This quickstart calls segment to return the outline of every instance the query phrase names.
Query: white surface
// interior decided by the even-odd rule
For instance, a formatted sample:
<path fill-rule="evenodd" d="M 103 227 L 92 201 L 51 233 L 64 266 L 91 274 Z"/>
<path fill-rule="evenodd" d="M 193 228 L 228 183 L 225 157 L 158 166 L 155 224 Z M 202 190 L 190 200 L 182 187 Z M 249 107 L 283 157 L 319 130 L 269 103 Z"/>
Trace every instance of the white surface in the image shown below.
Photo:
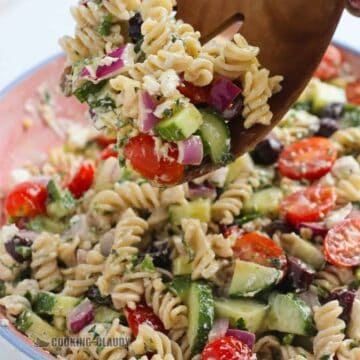
<path fill-rule="evenodd" d="M 77 2 L 74 0 L 0 0 L 0 90 L 22 73 L 31 68 L 50 56 L 61 51 L 56 40 L 64 33 L 71 34 L 73 29 L 73 22 L 68 10 L 69 6 Z M 336 40 L 354 48 L 360 51 L 360 20 L 350 16 L 349 14 L 345 13 L 335 36 Z M 25 360 L 28 358 L 20 354 L 6 342 L 0 338 L 0 360 L 10 359 L 15 360 Z"/>

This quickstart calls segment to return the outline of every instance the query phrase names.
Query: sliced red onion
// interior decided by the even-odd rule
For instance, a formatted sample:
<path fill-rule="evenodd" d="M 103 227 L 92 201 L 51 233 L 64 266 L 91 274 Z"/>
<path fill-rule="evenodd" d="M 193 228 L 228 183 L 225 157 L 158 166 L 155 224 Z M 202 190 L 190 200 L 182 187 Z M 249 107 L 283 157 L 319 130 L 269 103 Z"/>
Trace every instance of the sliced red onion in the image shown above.
<path fill-rule="evenodd" d="M 230 329 L 226 332 L 226 336 L 232 336 L 236 338 L 247 345 L 250 349 L 253 349 L 255 341 L 255 334 L 252 333 L 247 331 L 235 329 Z"/>
<path fill-rule="evenodd" d="M 226 78 L 222 77 L 217 77 L 219 78 L 215 79 L 212 85 L 210 94 L 209 99 L 209 104 L 213 106 L 217 110 L 222 114 L 227 108 L 231 106 L 231 105 L 235 99 L 242 91 L 239 87 L 230 80 Z"/>
<path fill-rule="evenodd" d="M 320 222 L 303 222 L 298 225 L 298 228 L 299 230 L 303 228 L 312 230 L 311 231 L 313 236 L 319 236 L 324 237 L 327 235 L 328 229 L 325 224 L 326 223 Z"/>
<path fill-rule="evenodd" d="M 189 182 L 188 195 L 190 199 L 204 198 L 208 198 L 213 200 L 216 198 L 217 194 L 216 188 L 208 182 L 206 182 L 202 184 L 197 184 L 193 182 Z"/>
<path fill-rule="evenodd" d="M 72 310 L 69 313 L 67 317 L 67 325 L 68 329 L 74 333 L 78 333 L 86 326 L 92 322 L 94 318 L 94 309 L 92 303 L 86 298 L 84 301 Z"/>
<path fill-rule="evenodd" d="M 139 130 L 142 132 L 148 132 L 157 124 L 160 119 L 156 117 L 154 113 L 157 106 L 156 100 L 146 91 L 141 91 L 139 95 Z"/>
<path fill-rule="evenodd" d="M 115 232 L 114 230 L 110 230 L 103 235 L 101 237 L 99 243 L 100 241 L 100 250 L 102 255 L 106 257 L 109 256 L 114 242 Z"/>
<path fill-rule="evenodd" d="M 185 165 L 199 165 L 202 161 L 204 156 L 202 139 L 198 136 L 194 135 L 183 141 L 178 142 L 178 149 L 179 153 L 178 158 L 178 162 Z"/>
<path fill-rule="evenodd" d="M 209 342 L 222 337 L 225 336 L 228 330 L 229 326 L 229 320 L 226 318 L 218 318 L 220 319 L 216 319 L 211 330 L 209 334 Z"/>
<path fill-rule="evenodd" d="M 299 294 L 298 297 L 308 305 L 311 309 L 315 306 L 319 306 L 320 304 L 319 297 L 313 291 L 309 290 Z"/>
<path fill-rule="evenodd" d="M 90 65 L 86 66 L 81 70 L 80 74 L 80 78 L 85 79 L 85 78 L 91 81 L 97 82 L 104 79 L 112 76 L 116 74 L 123 68 L 125 64 L 123 56 L 125 55 L 126 46 L 123 46 L 104 56 L 98 59 L 99 64 L 100 63 L 108 61 L 109 63 L 103 65 L 99 65 L 91 72 Z"/>

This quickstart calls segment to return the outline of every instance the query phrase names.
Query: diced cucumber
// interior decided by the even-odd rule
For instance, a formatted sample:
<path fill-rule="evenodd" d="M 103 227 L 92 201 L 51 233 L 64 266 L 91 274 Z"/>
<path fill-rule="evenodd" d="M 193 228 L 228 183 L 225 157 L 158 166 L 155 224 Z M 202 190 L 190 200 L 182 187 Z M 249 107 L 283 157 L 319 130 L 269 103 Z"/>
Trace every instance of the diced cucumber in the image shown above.
<path fill-rule="evenodd" d="M 252 297 L 256 294 L 262 291 L 267 289 L 278 282 L 282 274 L 281 271 L 271 267 L 266 267 L 255 263 L 244 261 L 237 259 L 233 276 L 231 282 L 229 290 L 229 295 L 235 297 L 239 296 Z"/>
<path fill-rule="evenodd" d="M 168 284 L 170 291 L 180 298 L 183 302 L 187 302 L 191 285 L 192 284 L 191 277 L 189 276 L 175 276 L 173 280 Z"/>
<path fill-rule="evenodd" d="M 66 216 L 70 215 L 75 211 L 76 207 L 76 202 L 74 198 L 68 189 L 63 190 L 52 180 L 50 180 L 47 187 L 49 196 L 49 201 L 47 205 L 47 213 L 51 216 L 60 219 Z"/>
<path fill-rule="evenodd" d="M 189 309 L 189 321 L 187 335 L 192 355 L 200 354 L 208 340 L 208 335 L 212 328 L 214 320 L 214 301 L 211 287 L 205 284 L 197 282 L 193 282 L 191 285 L 188 299 Z"/>
<path fill-rule="evenodd" d="M 341 118 L 339 122 L 341 128 L 354 127 L 359 127 L 360 125 L 360 106 L 358 106 L 350 104 L 347 104 L 344 106 L 344 110 Z"/>
<path fill-rule="evenodd" d="M 269 216 L 274 216 L 278 214 L 279 206 L 283 198 L 283 193 L 279 188 L 275 187 L 271 187 L 254 193 L 252 197 L 247 200 L 244 205 L 244 211 L 247 213 L 254 213 L 254 212 Z"/>
<path fill-rule="evenodd" d="M 243 320 L 244 323 L 247 330 L 251 332 L 258 333 L 264 330 L 266 316 L 269 306 L 260 302 L 256 300 L 250 299 L 216 299 L 215 302 L 215 316 L 220 317 L 228 318 L 230 323 L 231 327 L 237 327 L 238 323 Z"/>
<path fill-rule="evenodd" d="M 97 323 L 112 323 L 113 321 L 114 320 L 119 318 L 123 321 L 125 319 L 123 314 L 112 309 L 106 306 L 100 306 L 95 309 L 95 313 L 94 320 Z"/>
<path fill-rule="evenodd" d="M 194 218 L 199 220 L 203 222 L 209 222 L 211 218 L 211 201 L 208 199 L 199 199 L 187 203 L 182 205 L 173 205 L 169 207 L 169 212 L 170 220 L 173 225 L 180 225 L 183 218 Z"/>
<path fill-rule="evenodd" d="M 228 171 L 226 179 L 226 184 L 229 184 L 236 180 L 239 176 L 245 174 L 249 174 L 252 170 L 254 166 L 253 160 L 252 159 L 248 153 L 237 158 L 235 161 L 228 165 Z"/>
<path fill-rule="evenodd" d="M 19 317 L 16 321 L 16 326 L 18 330 L 24 333 L 40 346 L 46 347 L 47 348 L 51 347 L 51 338 L 58 338 L 63 336 L 63 333 L 52 326 L 33 312 L 34 311 L 29 310 L 25 310 Z"/>
<path fill-rule="evenodd" d="M 270 296 L 270 309 L 267 318 L 267 329 L 272 330 L 299 335 L 312 335 L 314 328 L 312 316 L 312 312 L 308 305 L 300 299 L 294 293 L 284 294 L 275 293 Z"/>
<path fill-rule="evenodd" d="M 188 256 L 179 256 L 173 260 L 172 267 L 172 271 L 175 276 L 182 275 L 186 275 L 191 274 L 192 270 L 191 262 Z"/>
<path fill-rule="evenodd" d="M 226 165 L 232 158 L 230 151 L 230 132 L 228 126 L 222 118 L 218 114 L 213 111 L 209 110 L 203 110 L 202 108 L 201 112 L 203 120 L 203 123 L 199 129 L 199 133 L 201 137 L 206 151 L 210 156 L 211 160 L 216 164 L 221 165 Z"/>
<path fill-rule="evenodd" d="M 320 113 L 323 108 L 327 105 L 331 103 L 346 103 L 346 94 L 344 89 L 335 86 L 319 81 L 313 81 L 311 85 L 312 103 L 312 109 L 314 113 Z"/>
<path fill-rule="evenodd" d="M 321 270 L 324 267 L 325 263 L 323 252 L 316 247 L 311 243 L 303 239 L 299 236 L 290 236 L 288 241 L 285 234 L 284 240 L 282 241 L 282 245 L 286 252 L 293 256 L 297 257 L 317 270 Z"/>
<path fill-rule="evenodd" d="M 184 140 L 188 138 L 197 131 L 203 122 L 203 119 L 200 112 L 193 104 L 188 104 L 182 108 L 170 117 L 161 121 L 157 124 L 155 128 L 158 134 L 164 139 L 170 141 L 179 141 Z"/>
<path fill-rule="evenodd" d="M 43 216 L 37 216 L 29 221 L 26 225 L 27 230 L 32 230 L 37 232 L 41 232 L 45 231 L 47 232 L 59 234 L 64 232 L 66 230 L 68 225 L 64 222 L 59 220 L 58 222 L 54 220 L 49 217 Z"/>
<path fill-rule="evenodd" d="M 50 293 L 51 292 L 40 291 L 35 300 L 34 311 L 39 314 L 43 314 L 66 317 L 69 311 L 78 305 L 81 299 L 73 297 Z"/>

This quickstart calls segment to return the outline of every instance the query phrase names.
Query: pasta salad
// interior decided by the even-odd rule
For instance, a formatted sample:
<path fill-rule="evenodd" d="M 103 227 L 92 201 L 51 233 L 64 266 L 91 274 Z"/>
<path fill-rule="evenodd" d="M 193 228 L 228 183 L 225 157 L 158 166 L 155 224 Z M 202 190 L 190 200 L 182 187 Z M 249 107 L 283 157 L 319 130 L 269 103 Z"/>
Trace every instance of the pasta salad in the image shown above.
<path fill-rule="evenodd" d="M 116 359 L 168 360 L 195 359 L 209 360 L 300 359 L 360 359 L 360 298 L 358 294 L 360 255 L 360 164 L 360 112 L 357 81 L 345 72 L 340 51 L 331 46 L 315 76 L 301 97 L 269 137 L 258 144 L 252 152 L 239 158 L 233 163 L 193 182 L 163 189 L 153 186 L 119 161 L 116 138 L 86 129 L 82 145 L 74 146 L 71 136 L 62 147 L 51 150 L 44 165 L 27 167 L 29 179 L 14 186 L 5 199 L 7 222 L 0 231 L 0 305 L 8 320 L 37 344 L 61 359 L 73 360 Z"/>
<path fill-rule="evenodd" d="M 200 33 L 188 24 L 176 19 L 175 0 L 90 0 L 81 2 L 70 10 L 77 24 L 74 37 L 66 36 L 59 41 L 68 57 L 68 67 L 64 73 L 63 90 L 66 95 L 73 95 L 90 106 L 89 116 L 98 129 L 104 128 L 117 133 L 119 159 L 130 164 L 132 168 L 154 183 L 165 185 L 181 183 L 187 168 L 200 165 L 209 160 L 219 167 L 228 164 L 232 160 L 229 122 L 241 122 L 246 129 L 256 124 L 270 125 L 272 117 L 268 101 L 280 88 L 281 76 L 270 76 L 269 71 L 261 66 L 257 58 L 260 49 L 250 45 L 242 35 L 236 34 L 231 41 L 213 40 L 203 46 L 200 42 Z"/>

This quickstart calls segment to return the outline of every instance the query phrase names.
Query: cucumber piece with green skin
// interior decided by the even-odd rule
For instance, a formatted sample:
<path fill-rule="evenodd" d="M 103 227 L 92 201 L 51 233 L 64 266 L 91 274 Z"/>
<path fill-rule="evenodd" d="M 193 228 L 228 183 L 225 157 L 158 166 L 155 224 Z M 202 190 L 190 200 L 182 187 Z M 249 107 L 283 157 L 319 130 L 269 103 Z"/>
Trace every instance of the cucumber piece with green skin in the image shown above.
<path fill-rule="evenodd" d="M 50 180 L 47 187 L 49 201 L 47 205 L 47 213 L 51 216 L 60 219 L 64 217 L 72 214 L 75 210 L 76 206 L 76 202 L 74 198 L 68 189 L 62 190 L 59 186 L 54 180 Z"/>
<path fill-rule="evenodd" d="M 267 329 L 287 333 L 306 336 L 313 335 L 314 331 L 314 327 L 311 308 L 293 293 L 285 294 L 273 293 L 270 297 L 269 302 L 270 308 L 267 317 Z"/>
<path fill-rule="evenodd" d="M 172 265 L 172 271 L 175 276 L 183 275 L 187 275 L 191 274 L 192 270 L 192 267 L 191 262 L 188 256 L 184 255 L 185 256 L 180 256 L 174 259 Z"/>
<path fill-rule="evenodd" d="M 94 321 L 97 323 L 112 323 L 113 321 L 114 320 L 120 318 L 121 322 L 125 322 L 125 318 L 123 314 L 112 309 L 106 306 L 100 306 L 95 309 Z"/>
<path fill-rule="evenodd" d="M 34 311 L 39 314 L 44 314 L 58 316 L 66 317 L 68 313 L 80 303 L 81 299 L 69 296 L 62 295 L 58 294 L 54 294 L 49 292 L 41 291 L 37 295 L 34 306 Z"/>
<path fill-rule="evenodd" d="M 208 340 L 208 336 L 213 326 L 214 318 L 214 301 L 211 287 L 209 285 L 197 282 L 193 282 L 191 285 L 188 300 L 189 308 L 189 316 L 188 314 L 189 321 L 187 335 L 192 355 L 200 354 Z"/>
<path fill-rule="evenodd" d="M 283 193 L 279 188 L 275 187 L 271 187 L 257 192 L 252 195 L 252 197 L 247 200 L 244 205 L 244 211 L 247 213 L 253 213 L 255 212 L 263 215 L 272 216 L 276 216 L 278 213 L 279 206 L 283 198 Z"/>
<path fill-rule="evenodd" d="M 45 216 L 37 216 L 29 221 L 26 225 L 27 230 L 32 230 L 38 232 L 42 232 L 44 231 L 52 233 L 60 234 L 64 232 L 66 230 L 68 226 L 65 222 L 58 220 L 59 221 L 54 220 L 49 217 Z"/>
<path fill-rule="evenodd" d="M 199 135 L 201 136 L 205 149 L 206 153 L 210 155 L 211 160 L 218 165 L 224 165 L 228 164 L 232 160 L 232 156 L 230 152 L 230 133 L 228 125 L 225 122 L 215 111 L 201 109 L 200 111 L 203 119 L 203 123 L 199 130 Z"/>
<path fill-rule="evenodd" d="M 203 122 L 202 116 L 198 109 L 192 104 L 187 104 L 182 108 L 170 117 L 161 121 L 156 125 L 155 130 L 160 136 L 162 138 L 169 141 L 180 141 L 184 140 L 188 138 L 197 131 Z"/>
<path fill-rule="evenodd" d="M 25 310 L 18 318 L 15 324 L 18 330 L 24 333 L 29 337 L 35 342 L 42 346 L 47 348 L 51 347 L 51 340 L 54 338 L 58 338 L 64 336 L 63 332 L 59 331 L 37 315 L 33 311 L 29 310 Z"/>
<path fill-rule="evenodd" d="M 173 225 L 180 225 L 183 218 L 194 218 L 199 220 L 203 222 L 209 222 L 211 218 L 211 201 L 208 199 L 199 199 L 187 203 L 182 205 L 173 205 L 169 207 L 169 211 L 170 221 Z"/>
<path fill-rule="evenodd" d="M 316 247 L 311 243 L 294 234 L 292 234 L 287 236 L 283 236 L 282 241 L 282 246 L 287 253 L 298 258 L 306 263 L 310 265 L 318 271 L 324 267 L 325 263 L 323 252 Z"/>
<path fill-rule="evenodd" d="M 241 318 L 244 323 L 247 330 L 254 333 L 258 333 L 264 330 L 265 326 L 266 315 L 269 308 L 269 306 L 258 301 L 253 299 L 215 299 L 215 313 L 216 317 L 228 318 L 231 328 L 236 328 L 241 320 Z"/>
<path fill-rule="evenodd" d="M 345 90 L 341 88 L 319 81 L 313 81 L 311 85 L 312 105 L 312 111 L 315 113 L 320 113 L 323 108 L 327 105 L 331 103 L 347 103 Z"/>
<path fill-rule="evenodd" d="M 241 175 L 246 174 L 250 174 L 250 173 L 253 169 L 254 165 L 253 161 L 249 154 L 244 154 L 236 159 L 235 161 L 228 165 L 228 172 L 226 178 L 225 184 L 228 185 L 234 181 Z"/>
<path fill-rule="evenodd" d="M 237 259 L 236 261 L 234 273 L 231 282 L 229 290 L 229 295 L 232 297 L 253 297 L 258 293 L 269 288 L 274 285 L 280 280 L 282 273 L 280 270 L 270 267 L 263 266 L 256 263 L 244 261 Z"/>
<path fill-rule="evenodd" d="M 185 303 L 187 302 L 189 295 L 190 288 L 192 283 L 191 278 L 190 276 L 175 276 L 174 278 L 168 285 L 169 290 L 175 295 L 177 296 Z"/>

